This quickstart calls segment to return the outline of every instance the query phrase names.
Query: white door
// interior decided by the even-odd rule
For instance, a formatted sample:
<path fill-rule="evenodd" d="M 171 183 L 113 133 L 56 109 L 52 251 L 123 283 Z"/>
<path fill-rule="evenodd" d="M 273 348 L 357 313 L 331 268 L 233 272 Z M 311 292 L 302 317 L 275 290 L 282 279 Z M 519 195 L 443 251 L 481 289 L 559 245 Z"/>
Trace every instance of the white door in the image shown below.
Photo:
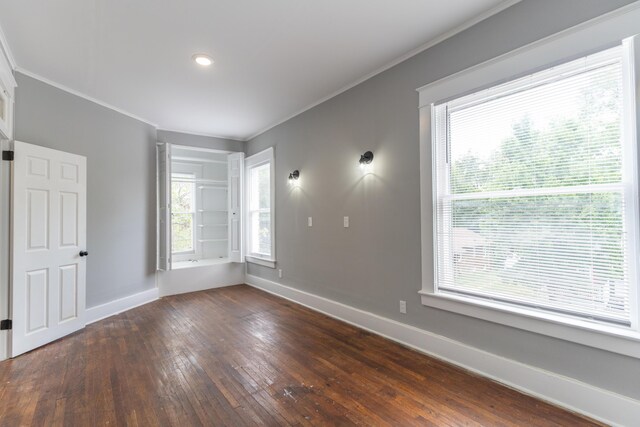
<path fill-rule="evenodd" d="M 243 213 L 242 209 L 243 199 L 244 159 L 244 152 L 229 154 L 228 159 L 228 220 L 229 260 L 236 263 L 244 262 L 243 243 Z"/>
<path fill-rule="evenodd" d="M 12 357 L 16 356 L 64 336 L 84 327 L 86 268 L 86 157 L 15 141 L 14 146 L 13 185 L 12 194 L 12 222 L 13 226 L 12 243 Z"/>

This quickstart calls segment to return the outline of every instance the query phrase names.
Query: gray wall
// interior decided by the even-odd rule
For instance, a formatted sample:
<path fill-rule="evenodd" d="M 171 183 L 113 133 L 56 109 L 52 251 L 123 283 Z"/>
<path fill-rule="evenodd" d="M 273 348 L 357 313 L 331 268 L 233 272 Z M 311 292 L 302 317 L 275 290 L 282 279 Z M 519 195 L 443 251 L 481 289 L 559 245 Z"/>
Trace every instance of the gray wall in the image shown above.
<path fill-rule="evenodd" d="M 419 176 L 419 127 L 416 88 L 631 2 L 623 0 L 525 0 L 469 29 L 259 136 L 247 144 L 248 155 L 274 145 L 276 160 L 276 247 L 278 267 L 283 269 L 283 279 L 278 279 L 277 270 L 249 264 L 249 273 L 335 300 L 442 335 L 478 348 L 640 399 L 640 362 L 635 359 L 448 312 L 422 306 L 417 292 L 421 288 Z M 357 168 L 358 156 L 368 148 L 375 152 L 375 174 L 363 177 Z M 290 188 L 285 177 L 294 169 L 301 170 L 300 188 Z M 408 314 L 399 314 L 399 300 L 407 300 Z M 342 218 L 350 215 L 351 228 L 342 229 Z M 313 228 L 306 227 L 306 216 L 313 216 Z"/>
<path fill-rule="evenodd" d="M 16 72 L 18 86 L 16 94 L 15 139 L 21 141 L 82 155 L 87 157 L 87 249 L 90 254 L 87 260 L 87 308 L 155 287 L 155 152 L 156 132 L 154 127 Z"/>
<path fill-rule="evenodd" d="M 173 132 L 157 132 L 154 127 L 16 72 L 18 86 L 16 94 L 15 139 L 26 142 L 86 156 L 88 169 L 87 228 L 87 248 L 90 253 L 87 263 L 87 307 L 92 307 L 155 287 L 156 227 L 155 145 L 159 136 L 163 141 L 201 147 L 240 151 L 244 150 L 244 142 L 189 135 Z"/>

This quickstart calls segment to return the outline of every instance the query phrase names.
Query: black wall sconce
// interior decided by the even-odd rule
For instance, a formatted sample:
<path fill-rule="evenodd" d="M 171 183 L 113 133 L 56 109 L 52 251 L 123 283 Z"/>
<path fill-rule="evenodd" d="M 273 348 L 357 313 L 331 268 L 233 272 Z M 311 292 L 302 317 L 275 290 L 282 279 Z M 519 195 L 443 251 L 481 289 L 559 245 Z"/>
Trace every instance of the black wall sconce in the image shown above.
<path fill-rule="evenodd" d="M 289 180 L 298 180 L 300 175 L 299 170 L 295 170 L 289 174 Z"/>
<path fill-rule="evenodd" d="M 359 161 L 360 165 L 365 165 L 370 164 L 373 160 L 374 156 L 372 152 L 371 151 L 367 151 L 363 154 L 362 154 Z"/>

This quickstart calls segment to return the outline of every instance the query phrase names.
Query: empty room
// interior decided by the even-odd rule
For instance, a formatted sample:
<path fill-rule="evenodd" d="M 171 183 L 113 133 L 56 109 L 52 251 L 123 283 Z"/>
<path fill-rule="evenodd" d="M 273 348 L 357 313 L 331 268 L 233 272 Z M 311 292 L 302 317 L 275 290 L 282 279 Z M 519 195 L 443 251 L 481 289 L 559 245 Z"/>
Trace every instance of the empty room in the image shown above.
<path fill-rule="evenodd" d="M 55 0 L 0 0 L 0 426 L 640 426 L 640 0 Z"/>

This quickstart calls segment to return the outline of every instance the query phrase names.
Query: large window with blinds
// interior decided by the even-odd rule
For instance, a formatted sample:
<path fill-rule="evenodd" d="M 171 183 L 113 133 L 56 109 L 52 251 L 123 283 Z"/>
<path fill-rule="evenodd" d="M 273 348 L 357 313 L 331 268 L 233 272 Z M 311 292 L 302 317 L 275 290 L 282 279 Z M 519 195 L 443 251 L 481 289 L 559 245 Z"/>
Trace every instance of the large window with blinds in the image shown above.
<path fill-rule="evenodd" d="M 630 82 L 629 62 L 621 45 L 483 90 L 432 105 L 434 176 L 435 292 L 504 306 L 580 319 L 627 329 L 637 320 L 635 235 L 639 220 L 635 204 L 637 195 L 636 140 L 630 131 L 635 92 Z"/>

